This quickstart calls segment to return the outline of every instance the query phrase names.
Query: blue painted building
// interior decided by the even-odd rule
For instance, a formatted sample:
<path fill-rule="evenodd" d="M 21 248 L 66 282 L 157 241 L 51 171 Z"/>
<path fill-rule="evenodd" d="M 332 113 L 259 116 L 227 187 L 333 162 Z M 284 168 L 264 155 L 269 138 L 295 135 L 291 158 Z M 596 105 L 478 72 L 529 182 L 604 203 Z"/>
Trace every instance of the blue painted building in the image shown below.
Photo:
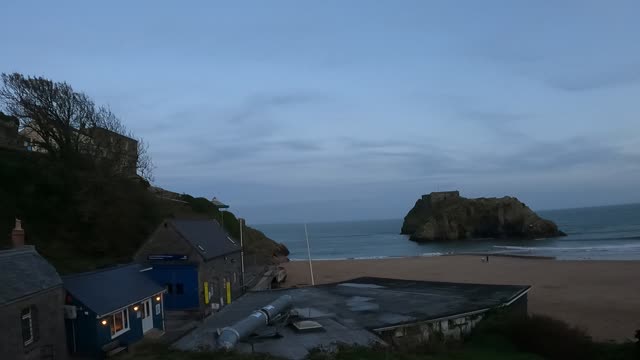
<path fill-rule="evenodd" d="M 62 277 L 66 291 L 66 315 L 65 325 L 69 350 L 70 354 L 77 354 L 100 357 L 107 352 L 125 348 L 141 339 L 152 330 L 164 332 L 164 296 L 165 288 L 159 285 L 148 276 L 142 266 L 137 264 L 129 264 L 106 269 Z"/>
<path fill-rule="evenodd" d="M 242 294 L 242 285 L 241 247 L 239 241 L 231 237 L 217 221 L 208 219 L 197 220 L 191 219 L 166 219 L 141 247 L 134 258 L 136 262 L 143 264 L 151 269 L 148 273 L 150 277 L 167 288 L 165 306 L 166 310 L 193 310 L 207 314 L 220 309 Z"/>

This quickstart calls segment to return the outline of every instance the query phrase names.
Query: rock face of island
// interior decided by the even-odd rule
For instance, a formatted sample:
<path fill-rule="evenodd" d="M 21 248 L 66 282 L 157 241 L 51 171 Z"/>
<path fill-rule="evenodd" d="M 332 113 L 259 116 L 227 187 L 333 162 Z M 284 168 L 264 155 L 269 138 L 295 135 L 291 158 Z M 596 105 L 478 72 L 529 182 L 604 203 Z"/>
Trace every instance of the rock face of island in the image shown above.
<path fill-rule="evenodd" d="M 552 221 L 541 218 L 524 204 L 514 197 L 468 199 L 460 196 L 458 191 L 433 192 L 428 195 L 423 195 L 405 217 L 401 233 L 409 235 L 411 240 L 416 241 L 456 240 L 481 238 L 528 239 L 547 237 L 566 236 Z"/>

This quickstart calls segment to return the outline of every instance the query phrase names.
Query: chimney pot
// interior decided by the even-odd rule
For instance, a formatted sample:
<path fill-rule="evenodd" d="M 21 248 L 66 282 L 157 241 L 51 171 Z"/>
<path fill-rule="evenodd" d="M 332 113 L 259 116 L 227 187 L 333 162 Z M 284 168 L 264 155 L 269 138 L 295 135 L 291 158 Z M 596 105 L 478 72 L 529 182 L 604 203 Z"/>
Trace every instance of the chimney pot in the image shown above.
<path fill-rule="evenodd" d="M 20 220 L 16 218 L 15 222 L 15 226 L 13 230 L 12 231 L 11 238 L 14 249 L 19 247 L 24 246 L 25 242 L 25 232 L 23 228 L 21 226 L 21 220 Z"/>

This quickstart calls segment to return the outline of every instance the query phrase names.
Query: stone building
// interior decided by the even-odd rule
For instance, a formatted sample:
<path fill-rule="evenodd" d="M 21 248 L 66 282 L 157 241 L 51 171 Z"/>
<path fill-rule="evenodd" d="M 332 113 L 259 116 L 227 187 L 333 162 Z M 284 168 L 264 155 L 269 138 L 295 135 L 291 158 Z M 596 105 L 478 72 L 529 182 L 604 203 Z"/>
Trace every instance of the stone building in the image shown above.
<path fill-rule="evenodd" d="M 121 173 L 128 176 L 136 176 L 138 160 L 138 141 L 134 139 L 107 129 L 98 127 L 94 127 L 80 131 L 73 130 L 77 136 L 80 147 L 79 151 L 83 153 L 109 160 L 119 161 L 114 164 L 116 169 Z M 30 151 L 42 153 L 47 153 L 48 151 L 44 144 L 48 141 L 52 143 L 48 146 L 57 146 L 53 139 L 43 139 L 35 125 L 28 126 L 18 132 L 18 119 L 12 117 L 4 116 L 7 120 L 15 119 L 15 124 L 2 119 L 2 115 L 0 113 L 0 147 L 8 140 L 2 140 L 9 135 L 4 134 L 10 134 L 16 138 L 9 140 L 18 144 L 15 148 Z M 50 131 L 56 131 L 54 128 Z"/>
<path fill-rule="evenodd" d="M 14 249 L 0 251 L 0 330 L 0 358 L 15 360 L 33 360 L 37 359 L 62 360 L 67 359 L 66 340 L 64 326 L 64 292 L 61 279 L 54 267 L 38 254 L 34 247 L 24 245 L 24 233 L 18 220 L 12 235 Z"/>
<path fill-rule="evenodd" d="M 173 344 L 177 350 L 190 351 L 206 348 L 214 350 L 223 348 L 232 349 L 240 353 L 265 353 L 274 357 L 294 360 L 307 359 L 311 349 L 335 349 L 337 344 L 385 347 L 390 345 L 402 348 L 415 348 L 427 342 L 435 343 L 466 337 L 481 320 L 498 310 L 503 316 L 520 317 L 527 315 L 529 285 L 499 285 L 421 281 L 370 277 L 347 280 L 342 282 L 317 286 L 281 289 L 270 291 L 252 291 L 230 305 L 218 316 L 213 316 L 205 320 L 203 324 Z M 233 342 L 220 341 L 224 330 L 236 334 Z M 251 336 L 254 332 L 266 335 L 259 339 Z"/>
<path fill-rule="evenodd" d="M 132 176 L 136 175 L 138 156 L 138 141 L 126 136 L 104 128 L 95 127 L 86 130 L 86 134 L 90 138 L 92 143 L 105 150 L 103 156 L 118 159 L 122 162 L 118 166 L 123 174 Z"/>
<path fill-rule="evenodd" d="M 147 272 L 155 281 L 166 286 L 165 303 L 166 310 L 197 310 L 206 314 L 217 310 L 231 302 L 242 294 L 241 253 L 240 243 L 230 237 L 216 220 L 173 220 L 164 221 L 141 247 L 135 256 L 134 260 L 152 268 Z"/>
<path fill-rule="evenodd" d="M 432 206 L 439 202 L 447 200 L 456 199 L 460 198 L 460 196 L 459 191 L 455 191 L 433 192 L 427 195 L 422 195 L 422 199 L 429 202 Z"/>
<path fill-rule="evenodd" d="M 162 334 L 164 330 L 163 294 L 165 289 L 145 275 L 145 271 L 140 264 L 127 264 L 90 272 L 69 275 L 63 278 L 65 289 L 67 293 L 66 302 L 69 315 L 66 320 L 66 330 L 70 354 L 92 357 L 112 356 L 127 349 L 147 336 L 153 334 Z"/>
<path fill-rule="evenodd" d="M 18 131 L 19 127 L 19 121 L 16 117 L 8 116 L 0 112 L 0 148 L 18 149 L 22 146 L 21 142 L 21 138 Z"/>

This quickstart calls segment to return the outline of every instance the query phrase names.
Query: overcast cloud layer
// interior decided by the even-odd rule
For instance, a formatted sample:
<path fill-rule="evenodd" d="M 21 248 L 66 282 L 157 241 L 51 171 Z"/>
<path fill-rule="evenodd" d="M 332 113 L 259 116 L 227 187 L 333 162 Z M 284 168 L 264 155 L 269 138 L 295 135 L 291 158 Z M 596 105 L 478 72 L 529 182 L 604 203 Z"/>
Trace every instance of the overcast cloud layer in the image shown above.
<path fill-rule="evenodd" d="M 423 192 L 458 188 L 466 197 L 515 195 L 534 208 L 564 208 L 640 201 L 640 23 L 640 1 L 462 1 L 270 1 L 228 5 L 209 1 L 161 2 L 154 1 L 38 2 L 4 0 L 0 5 L 4 33 L 0 54 L 0 71 L 40 75 L 69 83 L 112 108 L 135 133 L 148 141 L 155 164 L 156 185 L 198 196 L 217 196 L 252 223 L 401 218 Z"/>

